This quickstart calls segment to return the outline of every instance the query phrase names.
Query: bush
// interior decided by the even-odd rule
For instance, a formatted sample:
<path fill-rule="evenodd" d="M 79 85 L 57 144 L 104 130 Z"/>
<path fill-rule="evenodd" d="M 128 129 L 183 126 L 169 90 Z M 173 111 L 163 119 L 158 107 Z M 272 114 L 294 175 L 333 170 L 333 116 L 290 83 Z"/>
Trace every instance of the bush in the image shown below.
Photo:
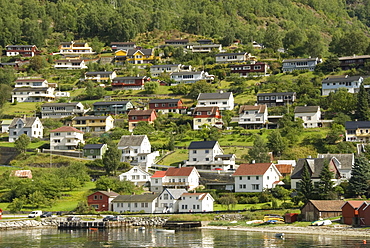
<path fill-rule="evenodd" d="M 258 197 L 260 203 L 269 202 L 271 199 L 271 195 L 268 194 L 264 192 L 262 192 Z"/>
<path fill-rule="evenodd" d="M 286 209 L 290 209 L 294 207 L 294 204 L 291 202 L 284 202 L 281 204 L 281 208 Z"/>
<path fill-rule="evenodd" d="M 31 143 L 36 143 L 40 142 L 40 139 L 38 138 L 32 138 L 31 141 Z"/>
<path fill-rule="evenodd" d="M 246 197 L 245 199 L 245 203 L 248 204 L 256 204 L 260 202 L 258 197 L 256 196 L 252 197 Z"/>

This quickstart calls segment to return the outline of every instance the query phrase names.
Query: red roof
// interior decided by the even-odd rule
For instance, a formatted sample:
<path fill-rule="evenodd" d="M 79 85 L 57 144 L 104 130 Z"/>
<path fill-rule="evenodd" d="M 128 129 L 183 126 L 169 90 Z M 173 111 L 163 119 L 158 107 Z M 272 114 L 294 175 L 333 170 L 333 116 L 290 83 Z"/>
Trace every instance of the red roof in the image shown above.
<path fill-rule="evenodd" d="M 75 132 L 84 133 L 84 132 L 77 129 L 73 127 L 69 126 L 62 126 L 62 127 L 49 131 L 52 132 Z"/>
<path fill-rule="evenodd" d="M 290 164 L 276 164 L 275 166 L 279 171 L 282 174 L 291 174 L 292 172 L 292 165 Z"/>
<path fill-rule="evenodd" d="M 241 164 L 238 169 L 237 169 L 233 175 L 234 176 L 253 175 L 264 175 L 265 173 L 272 164 L 273 163 L 255 163 L 253 164 Z"/>
<path fill-rule="evenodd" d="M 169 168 L 166 172 L 166 176 L 189 176 L 193 170 L 195 168 L 193 167 L 183 167 L 179 168 Z"/>
<path fill-rule="evenodd" d="M 352 207 L 352 208 L 357 209 L 366 201 L 348 201 L 345 203 L 349 203 Z"/>
<path fill-rule="evenodd" d="M 166 175 L 166 171 L 156 171 L 151 178 L 161 178 L 165 176 Z"/>

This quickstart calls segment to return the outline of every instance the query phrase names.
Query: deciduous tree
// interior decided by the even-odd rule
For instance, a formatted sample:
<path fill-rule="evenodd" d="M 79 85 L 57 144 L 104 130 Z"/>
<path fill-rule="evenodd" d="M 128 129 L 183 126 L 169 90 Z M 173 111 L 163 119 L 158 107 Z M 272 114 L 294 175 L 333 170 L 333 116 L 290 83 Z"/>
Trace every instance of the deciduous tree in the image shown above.
<path fill-rule="evenodd" d="M 107 175 L 116 175 L 117 169 L 118 169 L 120 164 L 121 152 L 117 147 L 116 145 L 111 145 L 107 147 L 109 148 L 103 156 L 103 162 Z"/>
<path fill-rule="evenodd" d="M 30 137 L 29 137 L 25 134 L 23 134 L 18 137 L 18 138 L 14 143 L 15 147 L 17 150 L 18 151 L 22 153 L 25 153 L 27 148 L 31 141 Z"/>

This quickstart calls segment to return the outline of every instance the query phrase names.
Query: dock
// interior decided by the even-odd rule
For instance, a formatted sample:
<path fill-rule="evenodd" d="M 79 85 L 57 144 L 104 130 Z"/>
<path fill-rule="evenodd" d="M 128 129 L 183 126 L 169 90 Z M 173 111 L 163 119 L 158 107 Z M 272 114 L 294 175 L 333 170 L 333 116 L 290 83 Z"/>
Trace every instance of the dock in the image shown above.
<path fill-rule="evenodd" d="M 200 221 L 167 221 L 165 225 L 163 227 L 171 229 L 188 229 L 197 228 L 202 226 L 202 222 Z"/>
<path fill-rule="evenodd" d="M 113 228 L 128 227 L 132 226 L 132 223 L 128 221 L 116 221 L 112 222 L 108 221 L 62 221 L 58 223 L 58 228 L 61 229 L 102 229 Z"/>

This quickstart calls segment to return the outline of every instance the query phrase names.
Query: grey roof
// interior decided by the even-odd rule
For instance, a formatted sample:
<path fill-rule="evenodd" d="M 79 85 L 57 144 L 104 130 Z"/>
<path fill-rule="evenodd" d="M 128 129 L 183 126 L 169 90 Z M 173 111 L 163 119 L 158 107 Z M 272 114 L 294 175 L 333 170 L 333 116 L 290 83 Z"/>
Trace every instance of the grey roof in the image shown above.
<path fill-rule="evenodd" d="M 159 193 L 155 193 L 151 194 L 135 195 L 120 195 L 115 198 L 112 202 L 153 202 L 159 195 Z"/>
<path fill-rule="evenodd" d="M 9 124 L 9 129 L 15 128 L 18 121 L 18 120 L 22 120 L 25 125 L 24 127 L 32 127 L 33 123 L 39 118 L 37 117 L 27 117 L 25 118 L 14 118 L 10 125 Z"/>
<path fill-rule="evenodd" d="M 259 96 L 281 96 L 290 95 L 294 95 L 297 93 L 295 92 L 278 92 L 274 93 L 261 93 L 257 94 L 257 98 Z"/>
<path fill-rule="evenodd" d="M 117 77 L 113 79 L 114 81 L 121 80 L 121 79 L 124 80 L 130 80 L 135 79 L 133 80 L 140 79 L 145 79 L 146 77 L 147 76 L 143 76 L 139 77 Z"/>
<path fill-rule="evenodd" d="M 92 194 L 98 193 L 98 192 L 107 196 L 109 197 L 113 196 L 111 197 L 115 197 L 119 195 L 119 194 L 113 191 L 98 191 L 96 192 L 95 192 Z M 92 195 L 91 193 L 90 195 Z"/>
<path fill-rule="evenodd" d="M 338 60 L 347 60 L 351 59 L 349 60 L 364 59 L 369 59 L 370 57 L 370 55 L 355 55 L 353 56 L 339 57 Z"/>
<path fill-rule="evenodd" d="M 118 144 L 118 147 L 137 146 L 140 146 L 146 136 L 147 135 L 123 135 L 120 140 Z"/>
<path fill-rule="evenodd" d="M 316 61 L 319 59 L 317 58 L 300 58 L 298 59 L 289 59 L 283 60 L 283 63 L 288 62 L 303 62 Z"/>
<path fill-rule="evenodd" d="M 181 99 L 152 99 L 154 100 L 150 100 L 149 103 L 178 103 L 176 102 L 181 101 Z"/>
<path fill-rule="evenodd" d="M 213 47 L 217 48 L 221 46 L 221 44 L 200 44 L 198 45 L 193 45 L 193 48 L 197 48 L 208 47 Z"/>
<path fill-rule="evenodd" d="M 77 116 L 79 117 L 75 117 L 71 120 L 97 120 L 95 119 L 104 120 L 106 119 L 110 116 Z"/>
<path fill-rule="evenodd" d="M 179 72 L 174 72 L 170 74 L 172 75 L 193 75 L 200 74 L 203 72 L 201 71 L 183 71 Z"/>
<path fill-rule="evenodd" d="M 88 72 L 84 73 L 87 75 L 91 75 L 106 74 L 111 74 L 115 71 L 99 71 L 95 72 Z"/>
<path fill-rule="evenodd" d="M 16 92 L 23 92 L 28 91 L 32 92 L 43 91 L 47 91 L 48 89 L 48 87 L 39 87 L 35 88 L 29 87 L 17 87 L 15 88 L 11 91 Z"/>
<path fill-rule="evenodd" d="M 336 76 L 332 77 L 328 77 L 323 80 L 322 83 L 335 82 L 349 82 L 360 81 L 358 80 L 362 77 L 360 76 Z"/>
<path fill-rule="evenodd" d="M 341 169 L 352 169 L 352 167 L 354 164 L 354 154 L 352 153 L 350 154 L 318 154 L 318 158 L 325 158 L 330 159 L 334 157 L 335 158 L 339 161 L 339 164 L 336 163 L 336 166 Z M 334 160 L 335 162 L 337 161 L 335 160 Z"/>
<path fill-rule="evenodd" d="M 370 128 L 370 121 L 346 121 L 345 125 L 345 129 L 349 129 L 366 128 Z"/>
<path fill-rule="evenodd" d="M 294 113 L 314 113 L 318 111 L 319 110 L 319 106 L 298 106 L 296 107 L 295 108 Z"/>
<path fill-rule="evenodd" d="M 5 47 L 21 47 L 19 48 L 24 47 L 33 47 L 36 45 L 8 45 Z"/>
<path fill-rule="evenodd" d="M 216 145 L 217 141 L 194 141 L 192 142 L 191 142 L 188 148 L 189 149 L 211 149 Z"/>
<path fill-rule="evenodd" d="M 106 144 L 88 144 L 84 146 L 83 149 L 87 150 L 88 149 L 100 149 Z"/>
<path fill-rule="evenodd" d="M 135 54 L 136 52 L 140 51 L 145 55 L 150 55 L 154 52 L 153 51 L 152 49 L 139 49 L 141 50 L 135 49 L 128 49 L 127 54 L 127 56 L 131 56 Z"/>
<path fill-rule="evenodd" d="M 223 155 L 216 155 L 215 158 L 232 158 L 234 154 L 225 154 Z"/>
<path fill-rule="evenodd" d="M 167 64 L 163 65 L 155 65 L 151 66 L 151 68 L 155 68 L 170 67 L 177 67 L 181 64 Z"/>
<path fill-rule="evenodd" d="M 232 92 L 221 92 L 217 93 L 199 93 L 198 100 L 202 100 L 215 99 L 229 99 L 232 94 Z"/>
<path fill-rule="evenodd" d="M 106 102 L 97 102 L 93 103 L 94 106 L 99 105 L 115 105 L 120 104 L 125 105 L 130 102 L 128 101 L 108 101 Z"/>
<path fill-rule="evenodd" d="M 214 55 L 216 56 L 225 56 L 236 55 L 240 55 L 249 54 L 246 52 L 240 52 L 238 53 L 222 53 Z"/>
<path fill-rule="evenodd" d="M 301 179 L 301 176 L 303 171 L 304 165 L 309 166 L 309 170 L 311 175 L 311 178 L 319 178 L 319 176 L 322 170 L 325 161 L 329 162 L 331 160 L 328 158 L 302 158 L 297 161 L 297 162 L 296 166 L 295 166 L 291 176 L 292 179 Z"/>
<path fill-rule="evenodd" d="M 171 196 L 175 199 L 179 199 L 183 193 L 187 193 L 188 192 L 184 189 L 175 189 L 167 188 L 163 190 L 161 194 L 165 191 L 168 191 Z"/>
<path fill-rule="evenodd" d="M 58 107 L 63 106 L 77 106 L 75 105 L 79 104 L 79 102 L 72 102 L 68 103 L 46 103 L 42 104 L 42 107 L 50 107 L 55 106 L 57 107 L 60 106 Z"/>

